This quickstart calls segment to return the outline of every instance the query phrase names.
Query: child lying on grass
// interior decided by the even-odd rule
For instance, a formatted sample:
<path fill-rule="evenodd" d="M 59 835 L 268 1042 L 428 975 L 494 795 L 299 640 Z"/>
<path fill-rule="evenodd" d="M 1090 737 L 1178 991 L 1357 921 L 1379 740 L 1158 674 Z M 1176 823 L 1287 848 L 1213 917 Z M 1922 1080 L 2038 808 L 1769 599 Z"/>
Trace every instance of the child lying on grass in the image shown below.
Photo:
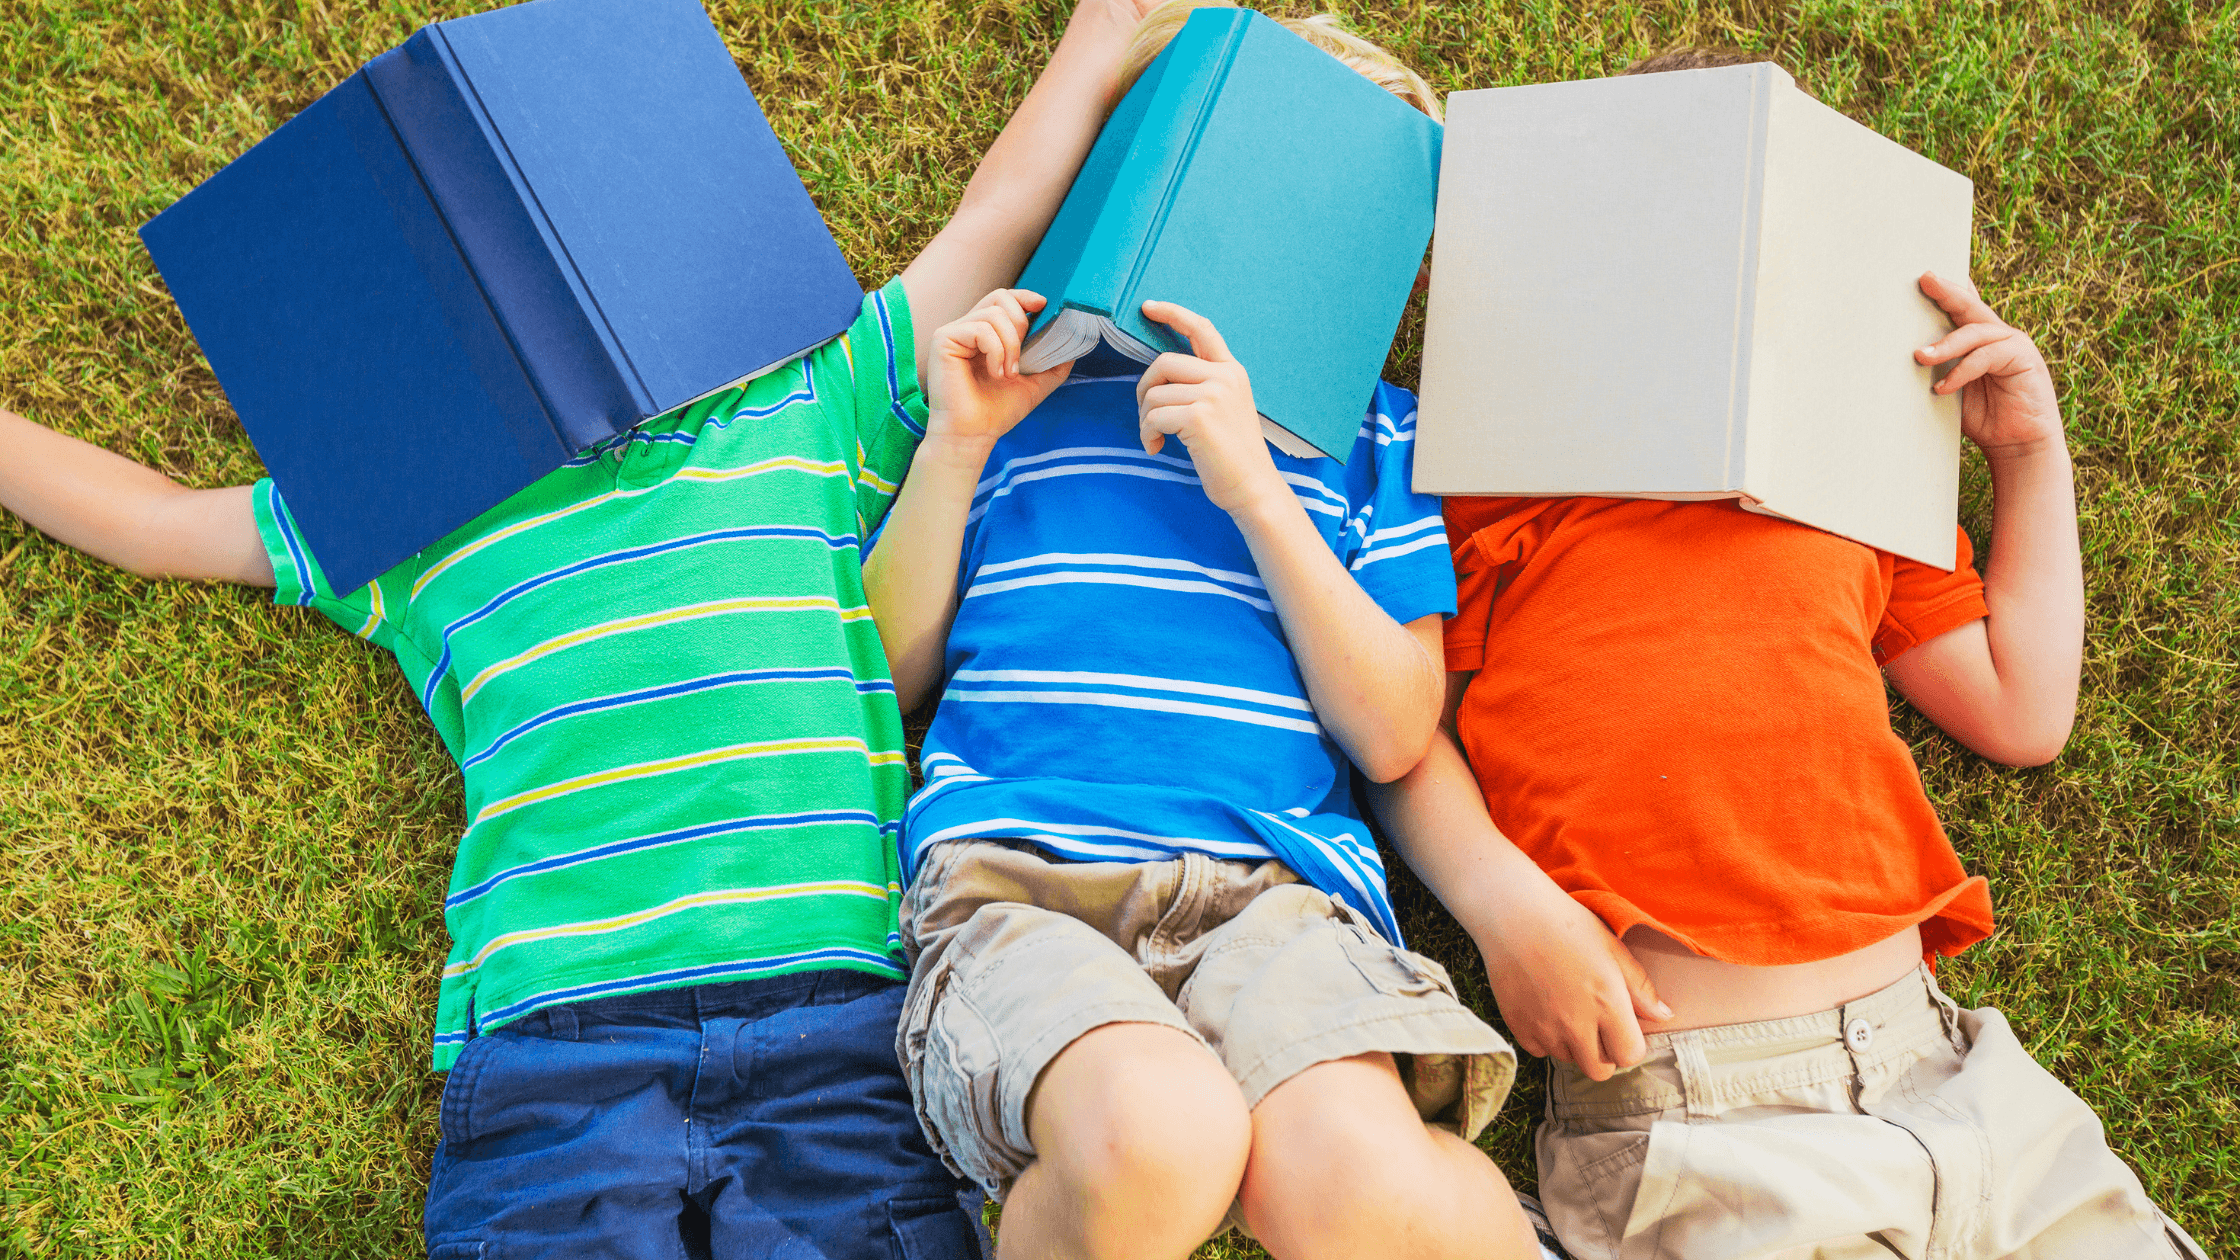
<path fill-rule="evenodd" d="M 1445 632 L 1449 682 L 1444 735 L 1418 769 L 1380 795 L 1379 809 L 1404 855 L 1477 941 L 1508 1026 L 1527 1050 L 1556 1057 L 1538 1150 L 1542 1197 L 1565 1247 L 1579 1257 L 2196 1256 L 2200 1250 L 2150 1202 L 2085 1105 L 2029 1058 L 1997 1010 L 1960 1011 L 1938 988 L 1926 959 L 1954 955 L 1992 930 L 1987 885 L 1962 869 L 1888 720 L 1883 679 L 1963 744 L 1998 762 L 2039 765 L 2059 753 L 2073 718 L 2082 652 L 2083 597 L 2070 466 L 2048 367 L 2026 334 L 2003 323 L 1966 282 L 1924 275 L 1920 287 L 1957 325 L 1915 360 L 1950 367 L 1935 391 L 1961 394 L 1963 431 L 1990 463 L 1997 548 L 1979 580 L 1965 535 L 1951 574 L 1722 502 L 1458 498 L 1446 504 L 1462 605 Z M 1638 70 L 1722 65 L 1731 59 L 1681 54 Z"/>
<path fill-rule="evenodd" d="M 435 1022 L 435 1067 L 449 1070 L 425 1220 L 431 1256 L 977 1256 L 976 1190 L 967 1197 L 925 1144 L 891 1048 L 902 994 L 894 931 L 899 878 L 892 836 L 907 789 L 900 716 L 861 587 L 857 539 L 882 517 L 924 424 L 913 316 L 941 322 L 1023 265 L 1095 136 L 1108 85 L 1140 13 L 1129 0 L 1084 0 L 1043 78 L 985 159 L 954 219 L 898 279 L 867 297 L 850 332 L 781 369 L 656 420 L 582 455 L 359 591 L 330 590 L 272 484 L 191 491 L 124 459 L 0 412 L 0 503 L 64 542 L 143 574 L 217 578 L 276 588 L 277 602 L 311 607 L 395 656 L 463 772 L 468 817 L 445 910 L 452 943 Z"/>
<path fill-rule="evenodd" d="M 1019 377 L 1019 343 L 1043 297 L 1009 289 L 937 334 L 927 433 L 865 576 L 905 704 L 946 683 L 922 756 L 927 782 L 906 813 L 903 937 L 915 967 L 897 1046 L 935 1148 L 1004 1202 L 1005 1255 L 1183 1257 L 1234 1212 L 1275 1256 L 1529 1256 L 1534 1240 L 1500 1172 L 1470 1143 L 1504 1098 L 1514 1066 L 1507 1043 L 1460 1004 L 1440 966 L 1400 947 L 1376 854 L 1349 798 L 1349 759 L 1380 780 L 1411 769 L 1433 736 L 1439 701 L 1438 632 L 1453 595 L 1436 501 L 1410 492 L 1414 402 L 1404 390 L 1378 386 L 1347 463 L 1278 455 L 1264 438 L 1249 379 L 1208 320 L 1168 302 L 1142 308 L 1189 340 L 1142 372 L 1124 359 Z M 1291 26 L 1435 117 L 1429 89 L 1378 49 L 1317 23 Z M 1130 64 L 1146 63 L 1187 15 L 1183 4 L 1153 15 Z M 1288 866 L 1277 853 L 1303 848 L 1318 862 Z"/>

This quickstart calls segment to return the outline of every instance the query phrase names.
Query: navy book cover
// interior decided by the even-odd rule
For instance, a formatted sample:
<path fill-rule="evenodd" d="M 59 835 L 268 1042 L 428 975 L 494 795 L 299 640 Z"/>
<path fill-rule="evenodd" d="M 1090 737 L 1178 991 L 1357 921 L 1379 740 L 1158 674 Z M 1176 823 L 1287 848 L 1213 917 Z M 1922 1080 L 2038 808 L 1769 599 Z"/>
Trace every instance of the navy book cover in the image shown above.
<path fill-rule="evenodd" d="M 504 9 L 430 25 L 353 75 L 140 229 L 143 241 L 335 590 L 350 591 L 474 518 L 595 442 L 774 365 L 845 330 L 862 291 L 698 0 L 533 0 Z"/>

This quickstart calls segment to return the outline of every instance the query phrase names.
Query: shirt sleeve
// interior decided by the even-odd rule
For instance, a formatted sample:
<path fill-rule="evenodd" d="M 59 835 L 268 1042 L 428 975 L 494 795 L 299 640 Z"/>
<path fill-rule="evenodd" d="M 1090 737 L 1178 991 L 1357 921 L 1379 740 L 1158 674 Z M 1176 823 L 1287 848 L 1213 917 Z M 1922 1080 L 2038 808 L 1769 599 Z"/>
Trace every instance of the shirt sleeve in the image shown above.
<path fill-rule="evenodd" d="M 1446 667 L 1449 672 L 1476 672 L 1482 668 L 1498 595 L 1512 582 L 1530 554 L 1535 552 L 1541 531 L 1535 523 L 1547 500 L 1526 502 L 1513 498 L 1454 497 L 1443 501 L 1447 532 L 1454 540 L 1450 556 L 1457 583 L 1457 611 L 1444 625 Z"/>
<path fill-rule="evenodd" d="M 1348 465 L 1350 513 L 1340 544 L 1340 558 L 1364 590 L 1396 621 L 1405 624 L 1428 615 L 1452 616 L 1456 609 L 1456 584 L 1438 498 L 1411 489 L 1416 417 L 1415 398 L 1406 391 L 1380 382 Z"/>
<path fill-rule="evenodd" d="M 828 415 L 847 429 L 842 436 L 850 449 L 849 465 L 855 484 L 859 523 L 866 535 L 875 530 L 891 503 L 926 427 L 926 403 L 917 372 L 914 327 L 904 287 L 898 277 L 865 297 L 855 321 L 841 337 L 810 354 L 809 361 L 815 390 Z"/>
<path fill-rule="evenodd" d="M 1891 557 L 1890 596 L 1872 641 L 1877 665 L 1885 667 L 1913 648 L 1989 614 L 1981 579 L 1974 565 L 1972 543 L 1964 529 L 1957 528 L 1955 567 L 1949 572 L 1903 557 Z"/>
<path fill-rule="evenodd" d="M 404 615 L 420 563 L 415 556 L 352 592 L 334 592 L 270 477 L 257 481 L 252 494 L 253 514 L 275 576 L 274 603 L 312 608 L 357 637 L 393 654 L 416 693 L 421 694 L 439 735 L 456 756 L 464 733 L 456 683 L 446 680 L 434 697 L 425 694 L 426 681 L 433 671 L 433 661 L 404 631 Z"/>

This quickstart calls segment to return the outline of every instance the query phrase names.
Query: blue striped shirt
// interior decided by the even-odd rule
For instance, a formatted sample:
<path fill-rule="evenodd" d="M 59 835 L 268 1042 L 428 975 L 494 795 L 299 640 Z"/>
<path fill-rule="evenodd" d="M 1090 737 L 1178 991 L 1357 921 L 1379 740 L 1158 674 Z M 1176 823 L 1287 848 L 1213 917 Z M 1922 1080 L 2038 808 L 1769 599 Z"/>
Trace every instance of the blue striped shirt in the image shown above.
<path fill-rule="evenodd" d="M 947 642 L 945 691 L 923 747 L 924 786 L 908 805 L 903 828 L 903 866 L 911 873 L 928 846 L 956 838 L 1020 838 L 1066 860 L 1131 862 L 1167 859 L 1186 851 L 1245 861 L 1280 858 L 1306 881 L 1361 911 L 1398 942 L 1381 861 L 1352 800 L 1347 758 L 1319 723 L 1265 587 L 1237 525 L 1207 498 L 1179 441 L 1154 456 L 1140 449 L 1133 377 L 1070 381 L 996 445 L 970 511 L 960 572 L 960 606 Z M 1368 594 L 1400 623 L 1455 610 L 1455 587 L 1437 499 L 1410 491 L 1416 405 L 1409 392 L 1380 382 L 1347 463 L 1271 454 L 1316 528 Z"/>

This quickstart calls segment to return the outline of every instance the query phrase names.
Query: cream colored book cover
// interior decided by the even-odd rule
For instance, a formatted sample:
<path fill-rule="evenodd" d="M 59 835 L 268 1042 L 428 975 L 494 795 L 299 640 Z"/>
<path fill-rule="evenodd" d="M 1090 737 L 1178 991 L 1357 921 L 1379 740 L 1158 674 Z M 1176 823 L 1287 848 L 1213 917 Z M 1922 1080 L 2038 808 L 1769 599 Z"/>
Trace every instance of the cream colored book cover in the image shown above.
<path fill-rule="evenodd" d="M 1922 271 L 1966 275 L 1972 190 L 1968 180 L 1814 101 L 1775 65 L 1753 65 L 1454 93 L 1449 99 L 1420 394 L 1415 488 L 1437 494 L 1724 498 L 1947 569 L 1953 564 L 1959 457 L 1958 400 L 1931 394 L 1932 372 L 1910 356 L 1951 326 L 1915 285 Z"/>

